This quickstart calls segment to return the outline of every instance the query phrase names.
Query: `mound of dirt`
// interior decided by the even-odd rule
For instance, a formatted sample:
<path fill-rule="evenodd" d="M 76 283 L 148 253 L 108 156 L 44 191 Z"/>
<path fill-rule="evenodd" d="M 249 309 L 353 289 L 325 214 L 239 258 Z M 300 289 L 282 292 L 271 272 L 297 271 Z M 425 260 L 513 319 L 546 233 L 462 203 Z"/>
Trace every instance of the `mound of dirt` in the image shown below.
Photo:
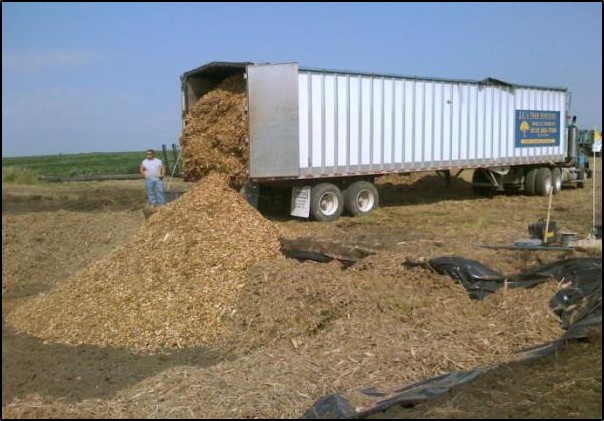
<path fill-rule="evenodd" d="M 11 313 L 6 320 L 17 329 L 48 340 L 76 345 L 81 344 L 122 347 L 144 352 L 172 349 L 206 344 L 218 335 L 222 327 L 223 318 L 232 311 L 238 293 L 244 285 L 245 270 L 252 265 L 265 258 L 280 256 L 280 246 L 275 229 L 239 195 L 228 187 L 225 176 L 211 174 L 178 200 L 160 208 L 132 241 L 86 269 L 70 280 L 51 292 L 37 296 Z"/>
<path fill-rule="evenodd" d="M 244 184 L 249 159 L 247 116 L 245 112 L 246 100 L 245 82 L 241 75 L 235 75 L 226 79 L 214 89 L 204 95 L 190 110 L 185 119 L 185 124 L 180 141 L 183 152 L 183 166 L 185 178 L 190 181 L 195 181 L 212 172 L 218 172 L 229 176 L 229 184 L 237 189 Z"/>

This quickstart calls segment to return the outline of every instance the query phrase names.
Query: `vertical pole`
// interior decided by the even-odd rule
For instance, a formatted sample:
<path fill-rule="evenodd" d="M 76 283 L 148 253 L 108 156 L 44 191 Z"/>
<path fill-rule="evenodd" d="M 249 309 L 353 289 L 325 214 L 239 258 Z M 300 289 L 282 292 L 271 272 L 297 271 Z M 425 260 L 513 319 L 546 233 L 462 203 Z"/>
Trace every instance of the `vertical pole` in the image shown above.
<path fill-rule="evenodd" d="M 550 216 L 552 201 L 554 186 L 552 185 L 550 189 L 549 200 L 547 216 L 546 222 L 543 239 L 544 246 L 547 242 L 550 219 Z"/>
<path fill-rule="evenodd" d="M 168 182 L 167 191 L 170 191 L 170 187 L 173 179 L 174 177 L 175 170 L 178 168 L 179 163 L 182 153 L 182 147 L 179 151 L 178 156 L 175 163 L 174 164 L 173 169 Z"/>
<path fill-rule="evenodd" d="M 174 167 L 172 173 L 180 173 L 180 171 L 178 168 L 177 149 L 177 145 L 174 143 L 172 143 L 172 156 L 174 164 Z"/>
<path fill-rule="evenodd" d="M 162 148 L 164 160 L 163 164 L 164 163 L 166 174 L 170 173 L 170 167 L 168 161 L 168 156 L 166 144 L 162 144 Z"/>
<path fill-rule="evenodd" d="M 595 224 L 596 204 L 596 183 L 597 179 L 596 175 L 597 175 L 596 169 L 597 171 L 597 166 L 596 159 L 597 159 L 595 150 L 594 148 L 593 157 L 594 157 L 593 162 L 593 166 L 592 189 L 592 234 L 596 235 L 595 234 Z"/>

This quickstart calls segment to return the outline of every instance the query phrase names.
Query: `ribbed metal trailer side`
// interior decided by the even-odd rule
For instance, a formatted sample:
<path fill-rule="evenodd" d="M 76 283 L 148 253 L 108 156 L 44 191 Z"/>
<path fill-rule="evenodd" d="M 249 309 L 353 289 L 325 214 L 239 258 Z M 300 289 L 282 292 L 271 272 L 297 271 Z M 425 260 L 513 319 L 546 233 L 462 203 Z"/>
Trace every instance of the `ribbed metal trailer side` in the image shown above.
<path fill-rule="evenodd" d="M 299 177 L 318 177 L 470 167 L 500 166 L 563 161 L 566 151 L 565 127 L 566 115 L 566 90 L 553 88 L 521 87 L 502 83 L 438 80 L 371 75 L 322 72 L 300 69 L 298 77 L 299 146 Z M 517 113 L 522 110 L 545 113 L 556 121 L 557 138 L 550 138 L 536 146 L 518 144 L 516 134 L 520 121 Z"/>
<path fill-rule="evenodd" d="M 237 73 L 246 74 L 247 80 L 250 149 L 250 178 L 255 179 L 330 177 L 470 167 L 485 167 L 562 162 L 566 155 L 567 92 L 565 88 L 554 88 L 509 84 L 493 79 L 478 81 L 397 76 L 299 68 L 297 63 L 275 64 L 210 63 L 183 74 L 183 116 L 196 101 L 225 77 Z M 523 122 L 520 112 L 541 113 L 546 118 L 527 118 L 531 131 L 541 129 L 532 127 L 534 122 L 553 125 L 556 136 L 527 139 L 528 144 L 519 142 L 519 127 Z"/>
<path fill-rule="evenodd" d="M 376 176 L 388 173 L 476 168 L 471 179 L 475 194 L 488 194 L 493 191 L 522 191 L 529 195 L 544 195 L 561 190 L 563 183 L 582 186 L 588 173 L 587 160 L 577 154 L 574 121 L 567 132 L 569 94 L 565 88 L 517 85 L 490 78 L 481 81 L 459 80 L 301 68 L 295 63 L 222 63 L 214 62 L 200 67 L 182 75 L 183 116 L 194 103 L 228 76 L 241 73 L 246 79 L 249 132 L 249 177 L 246 194 L 251 203 L 257 203 L 260 195 L 270 202 L 284 203 L 283 194 L 291 188 L 291 215 L 303 217 L 311 216 L 320 221 L 336 220 L 344 211 L 356 216 L 367 214 L 379 206 L 379 192 L 373 183 Z"/>

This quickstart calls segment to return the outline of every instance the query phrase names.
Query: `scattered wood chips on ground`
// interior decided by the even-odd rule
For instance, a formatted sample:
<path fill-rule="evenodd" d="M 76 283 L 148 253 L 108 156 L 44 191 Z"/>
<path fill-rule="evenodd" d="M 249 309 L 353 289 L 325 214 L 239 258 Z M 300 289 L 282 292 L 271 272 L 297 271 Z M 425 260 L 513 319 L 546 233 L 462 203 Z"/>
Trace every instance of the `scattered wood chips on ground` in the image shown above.
<path fill-rule="evenodd" d="M 9 290 L 21 295 L 43 290 L 68 277 L 75 272 L 87 266 L 89 262 L 98 259 L 119 245 L 124 243 L 135 234 L 143 217 L 139 212 L 128 211 L 96 213 L 78 212 L 61 210 L 52 212 L 37 212 L 18 214 L 3 214 L 2 219 L 2 272 L 3 292 Z M 75 243 L 79 245 L 79 253 L 73 253 Z"/>
<path fill-rule="evenodd" d="M 292 260 L 263 260 L 250 268 L 232 310 L 224 320 L 224 329 L 214 344 L 237 358 L 208 367 L 174 367 L 124 390 L 110 401 L 88 400 L 74 404 L 49 402 L 48 410 L 68 414 L 93 414 L 100 417 L 144 417 L 152 413 L 158 417 L 248 418 L 297 418 L 319 397 L 336 392 L 344 393 L 354 405 L 364 405 L 369 400 L 357 391 L 372 385 L 384 391 L 399 385 L 445 373 L 513 360 L 520 350 L 558 338 L 561 333 L 558 321 L 547 305 L 556 288 L 555 281 L 531 289 L 502 290 L 483 301 L 472 301 L 461 287 L 448 277 L 435 274 L 423 268 L 404 268 L 401 254 L 380 252 L 343 271 L 338 264 L 299 263 Z M 36 411 L 16 404 L 14 410 L 27 410 L 30 417 Z"/>

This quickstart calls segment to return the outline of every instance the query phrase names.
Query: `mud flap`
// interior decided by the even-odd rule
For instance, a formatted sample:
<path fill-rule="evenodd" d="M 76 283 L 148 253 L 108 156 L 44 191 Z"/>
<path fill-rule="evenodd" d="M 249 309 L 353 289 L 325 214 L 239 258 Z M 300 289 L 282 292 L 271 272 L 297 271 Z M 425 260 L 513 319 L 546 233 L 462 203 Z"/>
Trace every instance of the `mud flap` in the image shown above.
<path fill-rule="evenodd" d="M 304 186 L 302 187 L 293 187 L 292 190 L 291 206 L 290 215 L 299 217 L 303 218 L 307 218 L 310 216 L 311 186 Z"/>

